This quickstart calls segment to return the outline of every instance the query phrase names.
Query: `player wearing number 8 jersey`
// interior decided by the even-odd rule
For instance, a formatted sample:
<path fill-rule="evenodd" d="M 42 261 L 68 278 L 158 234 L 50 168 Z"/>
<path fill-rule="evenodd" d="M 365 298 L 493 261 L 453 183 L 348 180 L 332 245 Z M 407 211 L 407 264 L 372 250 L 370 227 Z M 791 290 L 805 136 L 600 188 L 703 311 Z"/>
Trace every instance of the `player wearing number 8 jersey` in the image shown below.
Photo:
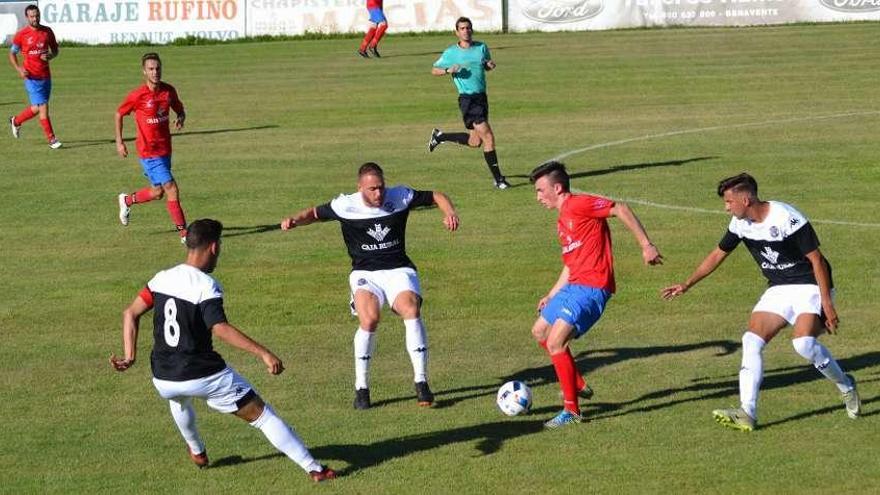
<path fill-rule="evenodd" d="M 220 254 L 221 223 L 214 220 L 204 219 L 191 223 L 186 243 L 188 249 L 186 261 L 153 277 L 147 285 L 123 313 L 124 359 L 111 355 L 110 362 L 117 371 L 125 371 L 136 362 L 136 347 L 140 317 L 154 307 L 154 345 L 151 357 L 154 384 L 160 396 L 169 401 L 172 416 L 187 445 L 190 457 L 197 466 L 206 468 L 208 461 L 205 446 L 198 431 L 191 398 L 205 399 L 209 407 L 220 412 L 234 414 L 262 431 L 271 443 L 306 471 L 315 482 L 334 478 L 336 473 L 317 462 L 297 435 L 260 397 L 249 383 L 227 364 L 213 348 L 212 334 L 235 347 L 250 352 L 262 360 L 271 374 L 276 375 L 284 371 L 282 361 L 270 351 L 228 323 L 223 306 L 223 289 L 209 274 L 215 267 Z"/>

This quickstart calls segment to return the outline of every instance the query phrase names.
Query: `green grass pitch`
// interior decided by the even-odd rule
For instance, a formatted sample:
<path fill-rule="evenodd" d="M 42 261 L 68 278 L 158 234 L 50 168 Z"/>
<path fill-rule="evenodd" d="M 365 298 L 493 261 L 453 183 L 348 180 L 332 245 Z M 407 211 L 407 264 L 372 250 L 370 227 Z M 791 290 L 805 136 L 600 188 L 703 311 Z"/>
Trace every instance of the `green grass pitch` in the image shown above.
<path fill-rule="evenodd" d="M 445 144 L 429 155 L 424 147 L 431 128 L 461 129 L 451 80 L 429 75 L 430 66 L 453 36 L 387 37 L 380 60 L 359 59 L 354 39 L 159 48 L 166 80 L 176 86 L 188 110 L 187 128 L 174 139 L 174 168 L 187 218 L 216 217 L 226 225 L 224 252 L 215 275 L 226 288 L 226 307 L 232 322 L 282 356 L 288 371 L 273 378 L 250 356 L 216 342 L 218 349 L 298 431 L 315 455 L 345 475 L 318 488 L 327 493 L 827 493 L 863 493 L 877 490 L 878 407 L 880 367 L 877 333 L 880 226 L 877 209 L 880 108 L 876 95 L 880 23 L 728 29 L 683 29 L 475 36 L 488 42 L 499 68 L 488 76 L 491 113 L 501 165 L 515 188 L 495 191 L 480 152 Z M 113 144 L 113 113 L 127 92 L 140 83 L 140 48 L 65 48 L 53 63 L 55 88 L 50 110 L 63 150 L 48 150 L 36 120 L 25 124 L 21 140 L 0 133 L 0 367 L 0 493 L 295 493 L 315 489 L 298 467 L 280 455 L 251 426 L 196 405 L 214 468 L 198 472 L 191 464 L 166 408 L 149 381 L 150 324 L 143 321 L 138 365 L 124 374 L 112 372 L 106 357 L 121 352 L 120 312 L 154 272 L 182 261 L 183 253 L 162 203 L 135 207 L 127 229 L 117 223 L 116 194 L 146 186 L 135 157 L 119 159 Z M 795 354 L 784 331 L 765 351 L 765 379 L 759 403 L 760 429 L 750 435 L 724 429 L 712 422 L 711 409 L 736 405 L 740 336 L 765 282 L 742 247 L 711 277 L 676 302 L 660 301 L 659 289 L 684 278 L 722 236 L 728 220 L 713 189 L 719 179 L 743 171 L 758 177 L 762 197 L 791 202 L 813 219 L 836 278 L 841 333 L 822 340 L 860 384 L 865 417 L 848 420 L 836 389 Z M 352 336 L 357 324 L 346 311 L 349 262 L 336 224 L 320 224 L 286 233 L 275 228 L 282 216 L 354 190 L 356 167 L 366 160 L 382 163 L 390 182 L 447 192 L 463 218 L 461 232 L 448 234 L 436 209 L 410 216 L 409 252 L 421 271 L 431 352 L 430 373 L 439 406 L 427 411 L 416 406 L 400 320 L 386 312 L 373 365 L 373 410 L 352 410 Z M 544 160 L 564 154 L 577 189 L 629 200 L 667 261 L 662 267 L 643 267 L 633 238 L 612 219 L 619 290 L 599 324 L 572 348 L 596 395 L 584 408 L 590 422 L 558 431 L 542 432 L 540 425 L 560 408 L 553 368 L 529 335 L 537 301 L 553 284 L 561 267 L 555 237 L 555 213 L 538 206 L 525 174 Z M 497 387 L 512 376 L 532 384 L 535 410 L 528 416 L 504 418 L 493 403 Z M 26 95 L 8 67 L 0 81 L 0 117 L 20 112 Z"/>

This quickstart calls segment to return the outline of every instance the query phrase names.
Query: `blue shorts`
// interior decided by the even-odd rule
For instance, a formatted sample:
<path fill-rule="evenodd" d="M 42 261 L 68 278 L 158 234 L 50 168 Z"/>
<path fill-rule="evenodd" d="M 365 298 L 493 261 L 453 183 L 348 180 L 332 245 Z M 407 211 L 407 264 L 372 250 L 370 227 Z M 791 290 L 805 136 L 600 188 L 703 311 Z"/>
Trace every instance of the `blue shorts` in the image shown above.
<path fill-rule="evenodd" d="M 376 8 L 374 9 L 368 9 L 370 18 L 370 22 L 378 24 L 385 22 L 387 23 L 386 19 L 384 15 L 383 9 Z"/>
<path fill-rule="evenodd" d="M 48 103 L 50 97 L 52 85 L 51 79 L 33 79 L 25 78 L 23 83 L 28 94 L 31 105 L 40 105 Z"/>
<path fill-rule="evenodd" d="M 145 176 L 149 178 L 153 186 L 158 186 L 173 181 L 174 179 L 171 173 L 171 155 L 147 158 L 141 158 L 140 160 Z"/>
<path fill-rule="evenodd" d="M 578 338 L 585 334 L 600 318 L 611 295 L 608 291 L 582 285 L 572 284 L 567 284 L 553 297 L 541 311 L 541 317 L 552 325 L 556 320 L 560 319 L 574 326 L 574 338 Z"/>

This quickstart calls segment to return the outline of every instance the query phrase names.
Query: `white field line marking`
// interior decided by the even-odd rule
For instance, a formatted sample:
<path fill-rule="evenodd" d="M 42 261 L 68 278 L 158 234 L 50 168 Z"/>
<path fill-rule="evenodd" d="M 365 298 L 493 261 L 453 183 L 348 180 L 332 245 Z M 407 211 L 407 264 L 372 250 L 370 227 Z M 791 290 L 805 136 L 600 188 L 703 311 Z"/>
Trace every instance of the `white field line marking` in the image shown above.
<path fill-rule="evenodd" d="M 570 156 L 597 149 L 615 146 L 628 143 L 695 133 L 708 132 L 719 130 L 765 126 L 769 125 L 842 118 L 857 116 L 880 115 L 880 111 L 867 111 L 863 112 L 852 112 L 820 116 L 799 117 L 738 124 L 712 126 L 700 128 L 687 129 L 643 136 L 596 144 L 586 147 L 569 151 L 555 157 L 547 161 L 559 161 Z"/>
<path fill-rule="evenodd" d="M 865 112 L 852 112 L 820 116 L 800 117 L 739 124 L 713 126 L 707 127 L 681 130 L 649 135 L 597 144 L 582 148 L 569 151 L 555 157 L 548 161 L 559 161 L 570 156 L 597 149 L 609 147 L 635 142 L 681 135 L 720 130 L 763 126 L 770 125 L 850 117 L 855 116 L 880 115 L 880 111 L 867 111 Z M 729 215 L 724 211 L 676 205 L 670 205 L 642 200 L 610 197 L 612 199 L 657 208 L 710 214 Z M 880 228 L 880 224 L 834 220 L 810 219 L 813 223 L 875 228 Z M 574 189 L 575 192 L 587 192 Z"/>

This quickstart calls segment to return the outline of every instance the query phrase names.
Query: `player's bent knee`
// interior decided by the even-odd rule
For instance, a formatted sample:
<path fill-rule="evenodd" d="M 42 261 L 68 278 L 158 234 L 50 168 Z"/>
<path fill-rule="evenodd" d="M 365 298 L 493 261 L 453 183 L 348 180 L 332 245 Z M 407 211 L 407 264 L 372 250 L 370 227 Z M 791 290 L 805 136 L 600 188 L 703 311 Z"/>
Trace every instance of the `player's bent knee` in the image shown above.
<path fill-rule="evenodd" d="M 258 418 L 263 412 L 265 404 L 258 394 L 253 390 L 252 389 L 236 402 L 237 410 L 234 414 L 239 417 L 249 422 L 252 422 Z"/>
<path fill-rule="evenodd" d="M 816 337 L 799 337 L 792 340 L 792 344 L 798 354 L 804 358 L 812 362 L 816 352 L 817 342 Z"/>
<path fill-rule="evenodd" d="M 567 344 L 566 342 L 557 342 L 552 340 L 548 340 L 546 345 L 547 350 L 550 355 L 554 355 L 565 351 Z"/>

